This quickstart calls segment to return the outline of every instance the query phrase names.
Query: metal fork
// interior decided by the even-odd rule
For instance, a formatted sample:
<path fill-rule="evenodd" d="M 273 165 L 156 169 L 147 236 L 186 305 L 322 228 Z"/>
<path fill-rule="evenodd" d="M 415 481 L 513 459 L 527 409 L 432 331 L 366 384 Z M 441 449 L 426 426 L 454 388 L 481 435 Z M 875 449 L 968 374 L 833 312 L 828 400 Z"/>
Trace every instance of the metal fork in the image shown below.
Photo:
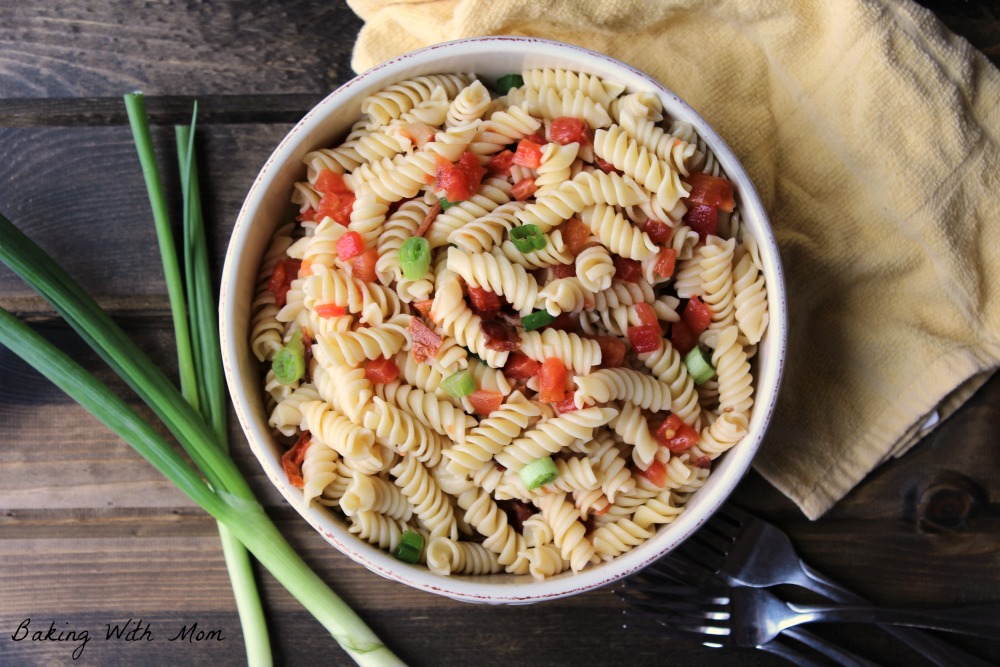
<path fill-rule="evenodd" d="M 788 536 L 777 527 L 728 502 L 711 518 L 704 528 L 683 543 L 676 553 L 708 568 L 729 584 L 759 588 L 788 584 L 804 587 L 837 602 L 849 604 L 868 604 L 867 600 L 818 572 L 802 561 Z M 944 641 L 915 629 L 884 625 L 883 630 L 917 650 L 928 659 L 942 667 L 989 667 L 989 663 Z"/>
<path fill-rule="evenodd" d="M 626 626 L 654 635 L 667 636 L 687 640 L 691 638 L 690 633 L 675 630 L 672 625 L 664 623 L 657 613 L 648 613 L 647 608 L 649 604 L 639 597 L 636 605 L 636 584 L 642 586 L 645 582 L 661 580 L 665 576 L 669 576 L 668 581 L 677 581 L 702 589 L 720 586 L 720 580 L 696 567 L 668 556 L 625 582 L 625 590 L 620 596 L 631 605 L 625 612 L 632 611 Z M 803 651 L 799 644 L 805 645 L 830 658 L 843 667 L 878 667 L 876 664 L 802 628 L 787 628 L 780 637 L 764 643 L 737 643 L 746 637 L 734 636 L 734 645 L 746 648 L 754 648 L 780 656 L 801 667 L 822 667 L 828 663 L 817 662 L 813 656 Z M 723 647 L 714 638 L 705 636 L 703 644 L 710 647 Z M 786 640 L 793 639 L 795 643 Z"/>
<path fill-rule="evenodd" d="M 977 605 L 973 607 L 925 611 L 858 606 L 827 606 L 801 605 L 785 602 L 766 590 L 740 586 L 734 587 L 719 585 L 715 587 L 693 586 L 686 584 L 667 567 L 656 564 L 627 582 L 623 597 L 627 603 L 670 629 L 671 634 L 698 636 L 708 643 L 716 643 L 722 646 L 749 646 L 765 644 L 795 625 L 816 622 L 879 623 L 910 625 L 977 636 L 995 638 L 1000 626 L 1000 605 Z"/>

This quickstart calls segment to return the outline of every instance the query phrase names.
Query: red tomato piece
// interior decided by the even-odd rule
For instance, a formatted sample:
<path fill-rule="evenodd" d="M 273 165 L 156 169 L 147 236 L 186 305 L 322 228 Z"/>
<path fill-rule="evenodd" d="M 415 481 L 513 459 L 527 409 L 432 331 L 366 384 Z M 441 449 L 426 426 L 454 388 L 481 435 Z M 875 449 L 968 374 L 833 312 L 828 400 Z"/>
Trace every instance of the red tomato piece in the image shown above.
<path fill-rule="evenodd" d="M 568 251 L 575 256 L 582 248 L 591 236 L 591 230 L 587 225 L 577 218 L 573 218 L 559 226 L 565 244 Z"/>
<path fill-rule="evenodd" d="M 635 283 L 642 279 L 642 269 L 639 261 L 614 255 L 613 262 L 616 270 L 614 277 L 619 280 Z"/>
<path fill-rule="evenodd" d="M 534 178 L 524 178 L 517 182 L 512 189 L 512 194 L 517 201 L 525 201 L 534 196 L 538 189 Z"/>
<path fill-rule="evenodd" d="M 674 453 L 682 453 L 688 450 L 698 442 L 699 436 L 698 431 L 684 422 L 675 414 L 671 414 L 656 431 L 655 436 L 659 444 Z"/>
<path fill-rule="evenodd" d="M 574 314 L 565 312 L 558 315 L 553 322 L 541 328 L 544 330 L 551 329 L 560 330 L 569 332 L 574 331 L 577 327 L 578 319 L 574 318 Z"/>
<path fill-rule="evenodd" d="M 614 336 L 597 336 L 596 339 L 600 347 L 602 355 L 601 368 L 616 368 L 621 366 L 624 362 L 626 351 L 626 347 L 625 342 Z"/>
<path fill-rule="evenodd" d="M 372 248 L 365 251 L 354 260 L 352 267 L 352 272 L 353 276 L 366 283 L 372 283 L 377 279 L 375 268 L 378 257 L 377 249 Z"/>
<path fill-rule="evenodd" d="M 513 350 L 510 354 L 503 368 L 504 375 L 509 379 L 515 380 L 522 379 L 527 379 L 535 376 L 541 368 L 542 364 L 532 359 L 522 352 Z"/>
<path fill-rule="evenodd" d="M 727 212 L 732 212 L 734 208 L 734 194 L 732 182 L 727 179 L 703 173 L 693 173 L 687 179 L 692 191 L 687 199 L 689 203 L 702 204 L 715 207 Z"/>
<path fill-rule="evenodd" d="M 351 192 L 343 193 L 328 192 L 321 198 L 317 212 L 315 217 L 320 221 L 326 217 L 330 217 L 343 226 L 347 226 L 350 222 L 351 213 L 355 201 L 355 197 Z"/>
<path fill-rule="evenodd" d="M 622 174 L 622 172 L 616 168 L 615 168 L 613 164 L 595 155 L 594 158 L 594 164 L 602 171 L 608 174 L 615 173 Z"/>
<path fill-rule="evenodd" d="M 643 225 L 643 230 L 655 244 L 662 245 L 668 243 L 671 239 L 673 235 L 673 231 L 670 226 L 663 222 L 653 219 L 648 219 Z"/>
<path fill-rule="evenodd" d="M 435 333 L 416 317 L 411 317 L 408 328 L 412 341 L 411 353 L 413 357 L 417 362 L 422 363 L 436 356 L 442 343 L 442 338 Z"/>
<path fill-rule="evenodd" d="M 549 132 L 552 141 L 564 145 L 572 143 L 579 143 L 581 146 L 591 144 L 590 127 L 583 119 L 572 117 L 564 116 L 555 118 L 552 122 Z"/>
<path fill-rule="evenodd" d="M 399 369 L 393 360 L 387 358 L 381 357 L 374 360 L 369 360 L 365 366 L 365 374 L 368 380 L 374 383 L 389 383 L 395 381 L 399 376 Z"/>
<path fill-rule="evenodd" d="M 275 297 L 275 306 L 279 308 L 285 306 L 287 294 L 290 288 L 290 284 L 297 276 L 300 266 L 300 260 L 290 258 L 286 258 L 275 262 L 269 282 L 269 289 Z"/>
<path fill-rule="evenodd" d="M 525 136 L 523 139 L 539 145 L 544 145 L 547 141 L 546 137 L 542 134 L 538 132 L 533 133 Z"/>
<path fill-rule="evenodd" d="M 671 324 L 670 341 L 672 345 L 682 356 L 688 353 L 697 343 L 697 337 L 683 320 Z"/>
<path fill-rule="evenodd" d="M 316 191 L 324 194 L 329 193 L 344 194 L 351 193 L 342 175 L 327 169 L 323 169 L 318 174 L 314 187 Z"/>
<path fill-rule="evenodd" d="M 316 212 L 313 208 L 309 207 L 300 213 L 295 219 L 299 222 L 311 221 L 315 220 Z"/>
<path fill-rule="evenodd" d="M 542 146 L 528 139 L 522 139 L 518 144 L 512 163 L 530 168 L 536 169 L 540 166 L 542 154 Z"/>
<path fill-rule="evenodd" d="M 690 298 L 682 314 L 682 318 L 690 329 L 692 334 L 696 337 L 706 330 L 711 323 L 712 312 L 709 306 L 702 302 L 696 294 Z"/>
<path fill-rule="evenodd" d="M 333 303 L 326 303 L 315 306 L 314 310 L 319 317 L 326 318 L 338 317 L 346 315 L 346 308 Z"/>
<path fill-rule="evenodd" d="M 490 319 L 495 316 L 502 306 L 499 295 L 491 291 L 478 287 L 468 286 L 468 292 L 472 308 L 476 313 L 485 319 Z"/>
<path fill-rule="evenodd" d="M 703 469 L 710 469 L 712 463 L 711 459 L 707 455 L 701 456 L 693 462 L 696 467 Z"/>
<path fill-rule="evenodd" d="M 301 261 L 298 273 L 298 278 L 303 278 L 312 275 L 312 271 L 311 267 L 312 263 L 312 258 L 307 258 Z"/>
<path fill-rule="evenodd" d="M 656 351 L 661 345 L 663 338 L 657 327 L 652 325 L 640 325 L 642 326 L 628 327 L 627 331 L 627 335 L 634 350 L 638 353 L 643 353 Z"/>
<path fill-rule="evenodd" d="M 555 409 L 560 414 L 577 410 L 578 409 L 575 403 L 575 398 L 574 394 L 570 394 L 567 398 L 554 404 Z"/>
<path fill-rule="evenodd" d="M 476 390 L 467 397 L 475 413 L 483 416 L 487 416 L 501 407 L 503 397 L 502 393 L 483 390 Z"/>
<path fill-rule="evenodd" d="M 677 254 L 675 248 L 663 248 L 660 252 L 654 265 L 654 273 L 663 277 L 671 277 L 675 271 Z"/>
<path fill-rule="evenodd" d="M 664 464 L 657 460 L 653 460 L 646 470 L 639 470 L 638 473 L 652 483 L 656 487 L 661 488 L 665 486 L 667 479 L 666 470 Z"/>
<path fill-rule="evenodd" d="M 539 371 L 539 401 L 550 403 L 556 403 L 565 399 L 567 370 L 562 360 L 556 357 L 549 357 L 543 363 Z"/>
<path fill-rule="evenodd" d="M 445 161 L 438 166 L 436 190 L 444 192 L 446 199 L 450 202 L 459 202 L 469 199 L 478 188 L 486 169 L 479 164 L 478 158 L 467 150 L 454 165 Z"/>
<path fill-rule="evenodd" d="M 510 168 L 513 163 L 514 155 L 513 151 L 509 150 L 504 150 L 492 157 L 487 164 L 488 171 L 497 175 L 506 176 L 510 176 Z"/>
<path fill-rule="evenodd" d="M 639 318 L 642 325 L 645 325 L 655 327 L 659 335 L 663 336 L 663 331 L 657 316 L 649 303 L 637 303 L 633 307 Z"/>
<path fill-rule="evenodd" d="M 558 264 L 551 267 L 554 278 L 558 279 L 570 277 L 575 277 L 577 274 L 575 263 L 569 264 Z"/>
<path fill-rule="evenodd" d="M 303 488 L 304 481 L 301 475 L 301 466 L 305 456 L 306 451 L 312 442 L 311 435 L 308 431 L 303 431 L 294 445 L 281 456 L 282 466 L 291 484 L 299 488 Z"/>
<path fill-rule="evenodd" d="M 430 312 L 434 302 L 433 299 L 428 299 L 426 300 L 418 301 L 413 303 L 414 308 L 418 310 L 421 314 L 421 315 L 430 319 Z"/>
<path fill-rule="evenodd" d="M 337 241 L 336 245 L 338 257 L 341 261 L 346 261 L 355 257 L 364 251 L 364 243 L 360 234 L 354 231 L 348 231 Z"/>
<path fill-rule="evenodd" d="M 703 242 L 711 235 L 716 235 L 718 230 L 718 210 L 716 207 L 699 204 L 694 204 L 688 210 L 683 219 L 686 224 L 699 234 L 699 238 Z"/>

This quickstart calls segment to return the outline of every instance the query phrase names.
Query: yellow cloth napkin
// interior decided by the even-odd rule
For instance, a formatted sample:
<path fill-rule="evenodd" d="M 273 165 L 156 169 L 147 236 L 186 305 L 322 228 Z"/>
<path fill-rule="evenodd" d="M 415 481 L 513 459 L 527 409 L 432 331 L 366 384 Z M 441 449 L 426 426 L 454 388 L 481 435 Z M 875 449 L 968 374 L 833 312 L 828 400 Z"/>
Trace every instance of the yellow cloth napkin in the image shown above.
<path fill-rule="evenodd" d="M 778 409 L 754 467 L 813 518 L 820 516 L 886 458 L 901 453 L 961 405 L 998 365 L 1000 354 L 1000 72 L 964 40 L 948 32 L 929 12 L 906 0 L 602 0 L 447 0 L 416 2 L 348 0 L 366 23 L 354 48 L 353 67 L 359 72 L 400 53 L 437 42 L 485 34 L 531 35 L 573 43 L 611 55 L 649 73 L 690 103 L 726 140 L 747 169 L 769 213 L 782 254 L 789 296 L 790 336 L 786 370 Z"/>

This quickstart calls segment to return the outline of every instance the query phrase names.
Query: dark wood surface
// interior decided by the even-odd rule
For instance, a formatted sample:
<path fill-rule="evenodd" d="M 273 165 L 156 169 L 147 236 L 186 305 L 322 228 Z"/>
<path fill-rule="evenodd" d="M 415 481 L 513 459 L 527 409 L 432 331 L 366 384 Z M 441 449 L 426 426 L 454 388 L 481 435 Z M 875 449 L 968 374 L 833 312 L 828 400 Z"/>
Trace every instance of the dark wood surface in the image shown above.
<path fill-rule="evenodd" d="M 104 305 L 163 369 L 173 368 L 173 343 L 155 236 L 120 96 L 131 89 L 147 92 L 157 145 L 166 155 L 175 122 L 186 122 L 192 98 L 201 101 L 199 142 L 214 265 L 218 269 L 241 200 L 263 161 L 291 125 L 327 92 L 350 77 L 349 56 L 360 22 L 341 1 L 117 2 L 86 0 L 77 2 L 8 2 L 0 10 L 0 210 L 47 249 Z M 0 350 L 0 665 L 244 665 L 242 638 L 214 523 L 90 416 L 5 350 Z M 787 529 L 808 562 L 879 603 L 920 608 L 1000 600 L 1000 378 L 993 378 L 961 411 L 903 458 L 884 465 L 819 521 L 811 522 L 755 474 L 749 475 L 736 494 L 737 500 Z M 230 434 L 239 464 L 282 531 L 324 579 L 354 607 L 402 659 L 413 665 L 780 665 L 782 660 L 754 650 L 720 651 L 682 642 L 633 635 L 622 629 L 622 605 L 612 588 L 527 607 L 472 606 L 404 588 L 369 573 L 328 546 L 282 500 L 261 474 L 234 419 Z M 332 639 L 265 571 L 260 577 L 278 665 L 351 664 Z M 123 388 L 71 332 L 54 320 L 50 309 L 8 271 L 0 267 L 0 302 L 118 388 Z M 944 23 L 1000 64 L 1000 6 L 996 3 L 924 1 Z M 832 626 L 820 631 L 886 665 L 926 665 L 919 656 L 873 628 Z M 91 638 L 79 661 L 71 658 L 75 642 L 14 642 L 17 626 L 30 617 L 30 630 L 89 631 Z M 152 627 L 155 642 L 104 641 L 105 625 L 141 619 Z M 166 641 L 194 621 L 204 630 L 222 630 L 223 641 L 192 643 Z M 1000 662 L 1000 643 L 956 639 L 981 656 Z M 176 176 L 169 172 L 169 194 L 178 195 Z"/>

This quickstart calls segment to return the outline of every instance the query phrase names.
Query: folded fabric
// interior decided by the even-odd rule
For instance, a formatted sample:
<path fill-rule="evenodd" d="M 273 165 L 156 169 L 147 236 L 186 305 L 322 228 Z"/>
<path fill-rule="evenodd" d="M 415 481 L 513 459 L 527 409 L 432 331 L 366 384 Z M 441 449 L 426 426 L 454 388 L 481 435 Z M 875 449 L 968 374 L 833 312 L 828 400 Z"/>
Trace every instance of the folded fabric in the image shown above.
<path fill-rule="evenodd" d="M 887 457 L 900 454 L 960 406 L 999 364 L 1000 337 L 1000 72 L 964 40 L 948 32 L 929 12 L 906 0 L 727 0 L 622 0 L 580 3 L 572 0 L 426 1 L 349 0 L 352 7 L 366 22 L 355 47 L 353 65 L 358 72 L 406 51 L 442 41 L 485 34 L 531 35 L 569 42 L 611 55 L 649 73 L 690 103 L 732 147 L 753 180 L 768 211 L 779 244 L 787 278 L 790 327 L 788 358 L 779 407 L 754 467 L 812 518 L 820 516 Z"/>

